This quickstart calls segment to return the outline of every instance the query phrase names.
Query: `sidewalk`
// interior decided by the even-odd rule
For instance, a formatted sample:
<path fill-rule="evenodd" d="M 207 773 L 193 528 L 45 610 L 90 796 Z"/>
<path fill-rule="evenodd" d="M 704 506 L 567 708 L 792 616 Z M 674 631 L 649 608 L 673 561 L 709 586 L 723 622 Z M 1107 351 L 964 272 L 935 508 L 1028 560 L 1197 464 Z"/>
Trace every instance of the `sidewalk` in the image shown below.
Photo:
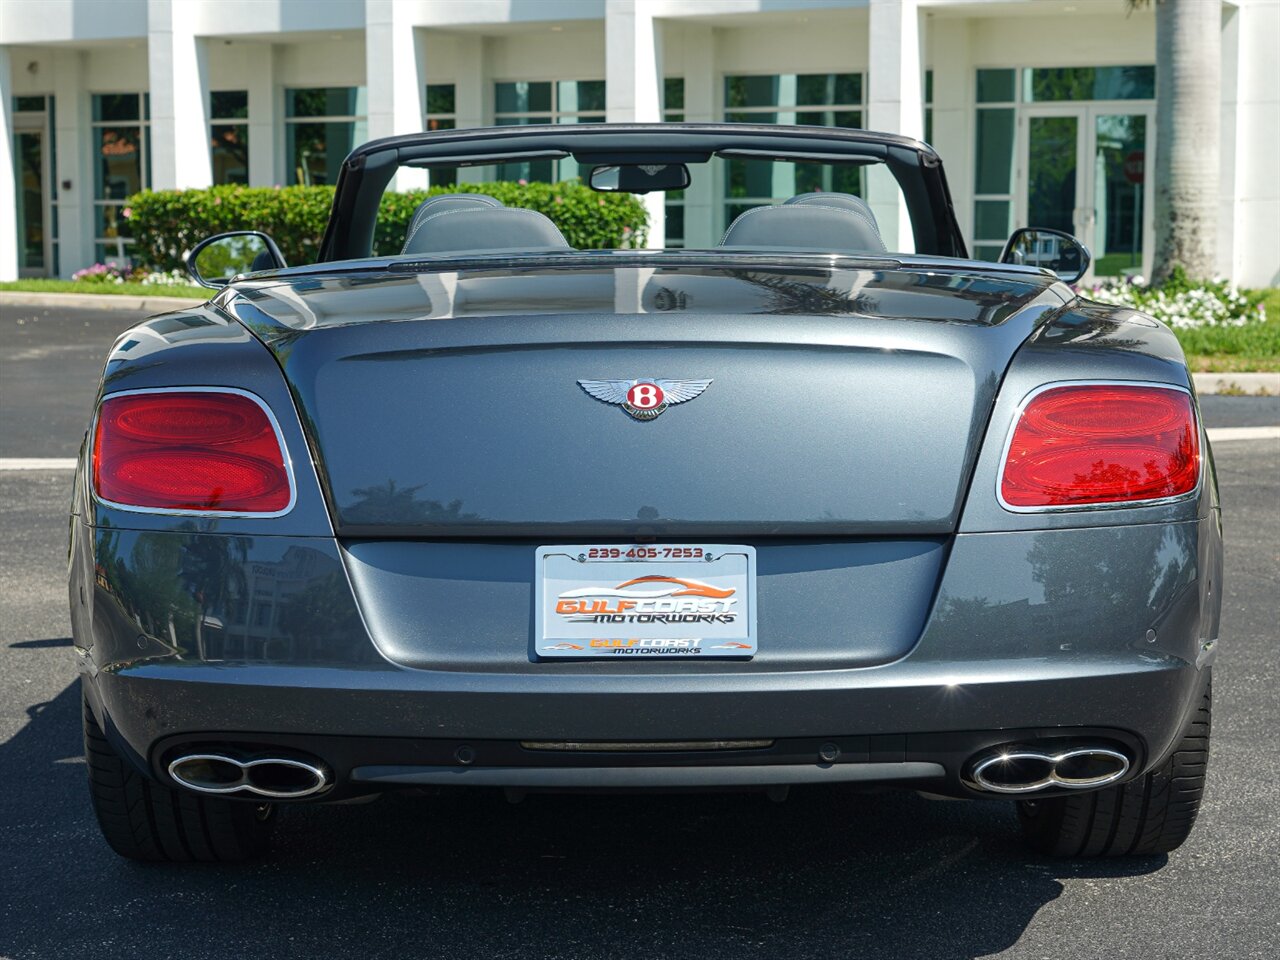
<path fill-rule="evenodd" d="M 1264 372 L 1260 373 L 1198 373 L 1192 375 L 1198 395 L 1209 395 L 1218 394 L 1252 396 L 1280 396 L 1280 372 Z"/>
<path fill-rule="evenodd" d="M 196 298 L 161 296 L 141 296 L 125 294 L 106 294 L 102 295 L 42 292 L 10 291 L 0 290 L 0 312 L 8 307 L 70 307 L 86 309 L 145 311 L 159 313 L 197 306 L 204 302 Z M 210 290 L 210 298 L 217 292 Z"/>

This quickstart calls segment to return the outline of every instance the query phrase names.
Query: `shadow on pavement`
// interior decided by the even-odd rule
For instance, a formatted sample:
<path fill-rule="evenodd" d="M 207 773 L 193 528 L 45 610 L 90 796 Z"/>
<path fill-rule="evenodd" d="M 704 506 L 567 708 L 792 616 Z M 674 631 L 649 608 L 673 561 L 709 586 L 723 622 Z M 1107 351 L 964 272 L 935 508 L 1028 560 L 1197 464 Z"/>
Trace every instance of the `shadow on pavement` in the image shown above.
<path fill-rule="evenodd" d="M 491 793 L 393 794 L 373 804 L 290 808 L 280 819 L 275 851 L 267 860 L 245 866 L 138 865 L 116 858 L 100 839 L 89 808 L 80 754 L 79 689 L 74 684 L 32 711 L 29 723 L 0 748 L 0 782 L 31 784 L 27 791 L 0 791 L 7 909 L 0 906 L 0 956 L 324 956 L 577 957 L 974 957 L 1013 946 L 1039 909 L 1059 896 L 1063 877 L 1138 875 L 1157 870 L 1165 859 L 1066 864 L 1025 854 L 1009 804 L 995 802 L 932 803 L 907 793 L 855 794 L 827 788 L 796 790 L 784 805 L 754 795 L 535 795 L 516 806 Z"/>

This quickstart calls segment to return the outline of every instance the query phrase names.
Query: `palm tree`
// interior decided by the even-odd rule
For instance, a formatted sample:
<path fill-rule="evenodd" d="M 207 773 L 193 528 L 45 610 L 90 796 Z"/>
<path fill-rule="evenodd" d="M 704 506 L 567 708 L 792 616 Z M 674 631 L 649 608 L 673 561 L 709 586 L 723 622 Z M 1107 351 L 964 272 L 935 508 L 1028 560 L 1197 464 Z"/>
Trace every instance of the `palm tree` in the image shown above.
<path fill-rule="evenodd" d="M 1207 279 L 1215 274 L 1220 163 L 1219 157 L 1221 30 L 1221 0 L 1126 0 L 1130 10 L 1155 4 L 1156 17 L 1157 133 L 1154 175 L 1156 250 L 1151 280 L 1157 283 L 1167 278 L 1176 266 L 1182 266 L 1191 278 Z"/>

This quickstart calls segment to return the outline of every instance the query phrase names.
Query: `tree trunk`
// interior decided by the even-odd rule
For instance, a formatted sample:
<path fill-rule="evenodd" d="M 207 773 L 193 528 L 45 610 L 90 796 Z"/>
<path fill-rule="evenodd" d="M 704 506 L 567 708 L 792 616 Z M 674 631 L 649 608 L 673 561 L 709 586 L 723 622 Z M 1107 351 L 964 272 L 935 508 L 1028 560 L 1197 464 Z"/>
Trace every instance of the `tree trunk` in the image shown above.
<path fill-rule="evenodd" d="M 1207 279 L 1215 275 L 1220 168 L 1219 158 L 1220 112 L 1221 0 L 1156 0 L 1157 136 L 1155 163 L 1155 218 L 1156 249 L 1152 280 L 1159 283 L 1177 266 L 1181 264 L 1191 278 Z"/>

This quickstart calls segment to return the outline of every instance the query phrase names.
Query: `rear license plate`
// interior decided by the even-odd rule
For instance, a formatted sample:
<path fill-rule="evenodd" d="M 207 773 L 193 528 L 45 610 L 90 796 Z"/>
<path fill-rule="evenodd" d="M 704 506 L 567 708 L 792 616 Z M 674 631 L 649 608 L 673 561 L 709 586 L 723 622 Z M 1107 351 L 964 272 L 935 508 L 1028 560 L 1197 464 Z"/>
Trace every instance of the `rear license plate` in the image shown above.
<path fill-rule="evenodd" d="M 751 546 L 712 544 L 653 545 L 619 545 L 540 546 L 536 553 L 535 653 L 541 658 L 630 658 L 634 659 L 749 658 L 756 653 L 755 550 Z"/>

